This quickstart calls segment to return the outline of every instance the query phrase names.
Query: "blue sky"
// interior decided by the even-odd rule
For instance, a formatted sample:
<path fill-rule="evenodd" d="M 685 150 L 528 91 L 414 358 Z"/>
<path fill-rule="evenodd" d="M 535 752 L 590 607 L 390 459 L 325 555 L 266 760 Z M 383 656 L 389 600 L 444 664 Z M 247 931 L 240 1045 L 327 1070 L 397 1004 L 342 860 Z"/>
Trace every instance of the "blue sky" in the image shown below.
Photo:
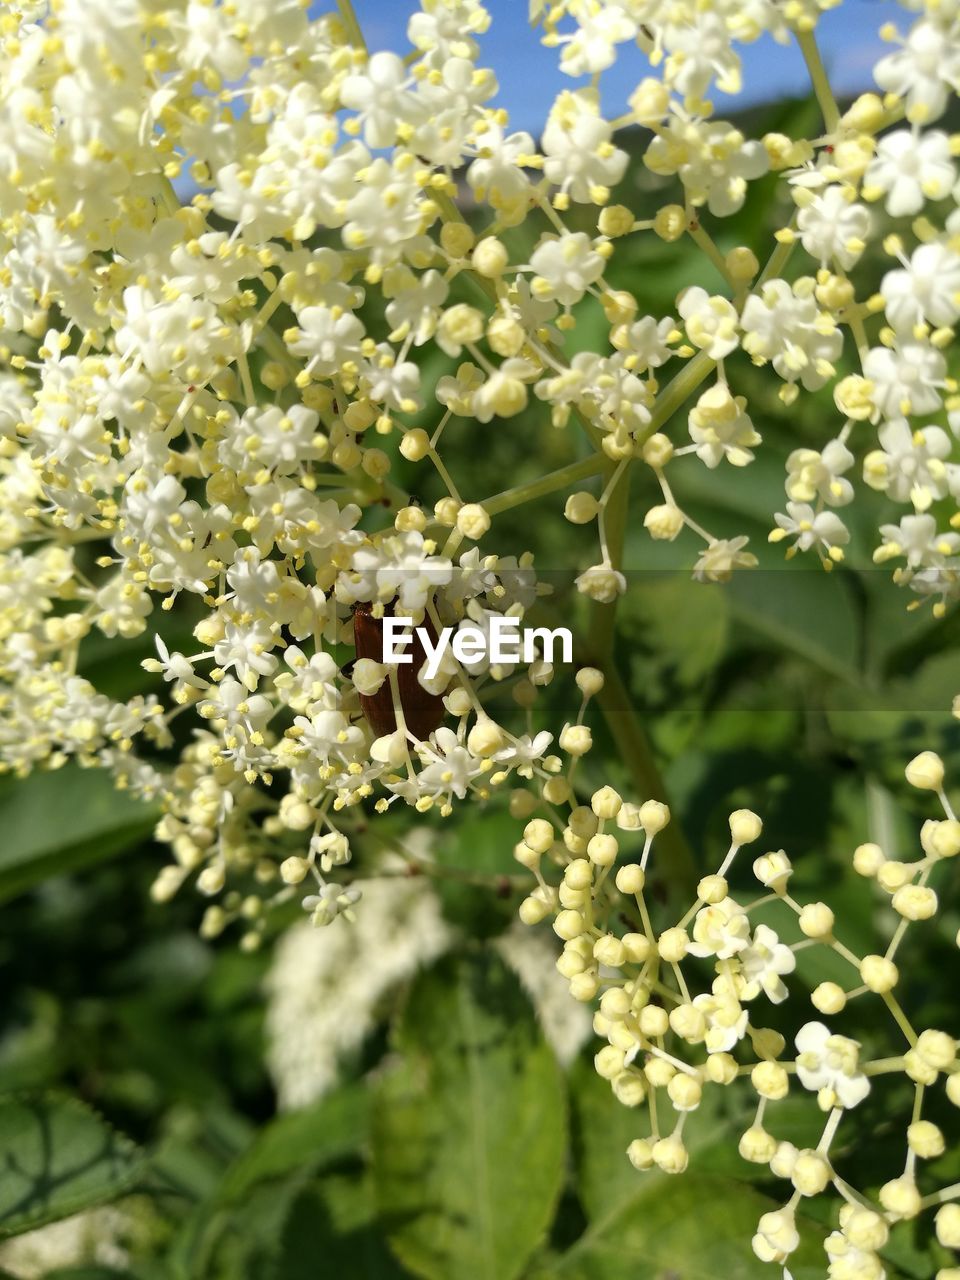
<path fill-rule="evenodd" d="M 539 133 L 556 92 L 577 83 L 557 70 L 558 51 L 543 48 L 527 24 L 528 0 L 488 0 L 487 7 L 494 21 L 482 41 L 483 63 L 496 71 L 502 89 L 497 102 L 509 110 L 513 127 Z M 871 67 L 886 49 L 876 33 L 882 24 L 893 19 L 905 31 L 911 18 L 894 0 L 847 0 L 838 8 L 824 13 L 816 32 L 834 89 L 843 96 L 872 88 Z M 743 105 L 808 93 L 809 85 L 801 55 L 794 44 L 782 47 L 767 36 L 740 50 L 744 66 L 744 93 L 735 100 L 716 94 L 717 114 L 734 109 L 733 102 Z M 405 35 L 407 19 L 419 7 L 415 0 L 354 0 L 354 7 L 371 51 L 390 49 L 405 53 L 409 47 Z M 623 45 L 615 65 L 604 77 L 604 107 L 613 116 L 623 111 L 626 97 L 646 70 L 645 60 L 634 46 Z M 315 7 L 317 11 L 330 8 L 329 2 Z"/>

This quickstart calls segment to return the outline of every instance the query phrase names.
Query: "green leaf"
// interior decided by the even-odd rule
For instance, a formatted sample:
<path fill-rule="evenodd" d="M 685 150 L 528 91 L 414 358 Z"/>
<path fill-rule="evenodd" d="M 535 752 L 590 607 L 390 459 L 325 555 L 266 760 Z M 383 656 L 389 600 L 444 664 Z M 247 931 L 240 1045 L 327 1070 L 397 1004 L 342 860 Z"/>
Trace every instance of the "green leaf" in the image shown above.
<path fill-rule="evenodd" d="M 751 1240 L 761 1215 L 780 1206 L 748 1185 L 734 1180 L 689 1172 L 679 1177 L 657 1179 L 628 1202 L 591 1226 L 571 1249 L 551 1262 L 548 1270 L 535 1273 L 537 1280 L 633 1280 L 639 1277 L 671 1276 L 683 1280 L 770 1280 L 770 1268 L 753 1255 Z M 802 1238 L 800 1250 L 791 1257 L 790 1270 L 796 1280 L 822 1280 L 825 1265 L 816 1227 L 798 1219 Z"/>
<path fill-rule="evenodd" d="M 367 1134 L 369 1095 L 362 1086 L 354 1086 L 341 1089 L 312 1106 L 281 1115 L 268 1124 L 234 1163 L 225 1175 L 218 1197 L 221 1201 L 239 1201 L 255 1184 L 294 1172 L 317 1169 L 358 1151 Z"/>
<path fill-rule="evenodd" d="M 0 901 L 7 900 L 47 878 L 100 863 L 137 844 L 151 832 L 158 812 L 116 789 L 110 776 L 102 770 L 69 765 L 51 772 L 36 771 L 24 779 L 5 778 L 0 783 L 0 827 L 4 832 L 0 848 Z"/>
<path fill-rule="evenodd" d="M 131 1140 L 114 1130 L 102 1117 L 74 1098 L 50 1094 L 34 1098 L 9 1096 L 0 1100 L 0 1236 L 14 1235 L 63 1218 L 97 1204 L 114 1199 L 133 1185 L 145 1163 L 143 1153 Z"/>
<path fill-rule="evenodd" d="M 373 1135 L 374 1177 L 381 1214 L 396 1255 L 411 1271 L 429 1280 L 468 1277 L 472 1280 L 512 1280 L 519 1275 L 550 1224 L 562 1183 L 566 1135 L 565 1103 L 559 1067 L 538 1030 L 533 1013 L 514 976 L 490 953 L 448 957 L 417 980 L 395 1036 L 400 1063 L 382 1078 L 375 1101 Z"/>

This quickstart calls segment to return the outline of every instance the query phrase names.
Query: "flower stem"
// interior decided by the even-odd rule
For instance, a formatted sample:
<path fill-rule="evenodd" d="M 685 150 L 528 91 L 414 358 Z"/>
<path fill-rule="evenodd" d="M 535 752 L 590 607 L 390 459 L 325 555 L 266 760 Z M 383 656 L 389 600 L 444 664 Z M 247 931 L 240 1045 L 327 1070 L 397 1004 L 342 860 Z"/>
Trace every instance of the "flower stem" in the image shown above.
<path fill-rule="evenodd" d="M 482 501 L 482 505 L 489 515 L 496 515 L 560 489 L 566 488 L 580 480 L 588 478 L 602 471 L 606 460 L 598 453 L 549 473 L 538 479 L 502 492 Z"/>
<path fill-rule="evenodd" d="M 351 0 L 337 0 L 337 6 L 351 42 L 356 48 L 366 51 L 367 47 L 364 37 L 353 7 Z"/>
<path fill-rule="evenodd" d="M 832 134 L 838 129 L 840 114 L 820 54 L 813 31 L 795 31 L 794 33 L 807 66 L 813 89 L 822 113 L 827 133 Z"/>

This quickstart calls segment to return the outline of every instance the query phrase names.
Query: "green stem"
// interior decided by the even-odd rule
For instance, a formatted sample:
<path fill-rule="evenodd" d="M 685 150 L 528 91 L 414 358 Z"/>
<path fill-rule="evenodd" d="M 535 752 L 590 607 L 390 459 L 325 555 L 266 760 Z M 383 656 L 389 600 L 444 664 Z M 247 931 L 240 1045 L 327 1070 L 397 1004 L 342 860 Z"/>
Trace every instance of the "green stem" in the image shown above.
<path fill-rule="evenodd" d="M 502 492 L 482 501 L 481 505 L 491 517 L 560 489 L 567 488 L 578 481 L 595 475 L 604 469 L 606 461 L 602 455 L 595 454 L 577 462 L 569 464 L 538 479 Z"/>
<path fill-rule="evenodd" d="M 356 48 L 366 51 L 367 47 L 361 28 L 350 0 L 337 0 L 337 6 L 351 42 Z"/>
<path fill-rule="evenodd" d="M 639 800 L 655 799 L 669 805 L 669 797 L 648 737 L 637 716 L 630 693 L 614 665 L 608 660 L 603 666 L 605 682 L 597 700 L 614 742 L 635 783 Z M 670 888 L 679 896 L 692 894 L 697 884 L 698 874 L 693 854 L 674 812 L 670 823 L 656 838 L 657 865 Z"/>
<path fill-rule="evenodd" d="M 822 113 L 827 134 L 834 134 L 839 126 L 840 114 L 820 54 L 813 31 L 795 31 L 794 33 L 807 66 L 813 89 Z"/>

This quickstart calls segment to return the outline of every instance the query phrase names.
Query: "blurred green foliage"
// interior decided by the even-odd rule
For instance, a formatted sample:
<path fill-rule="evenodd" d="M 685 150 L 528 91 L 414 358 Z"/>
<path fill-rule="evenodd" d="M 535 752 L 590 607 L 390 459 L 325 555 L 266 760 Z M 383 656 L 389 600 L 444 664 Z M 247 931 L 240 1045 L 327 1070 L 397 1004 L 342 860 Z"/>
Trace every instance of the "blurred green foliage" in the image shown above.
<path fill-rule="evenodd" d="M 347 1275 L 379 1280 L 618 1280 L 622 1277 L 747 1280 L 767 1274 L 748 1249 L 756 1221 L 780 1190 L 735 1151 L 747 1118 L 745 1094 L 727 1090 L 690 1121 L 691 1172 L 680 1180 L 633 1172 L 623 1151 L 643 1127 L 592 1071 L 589 1052 L 563 1073 L 538 1028 L 528 1001 L 490 946 L 516 914 L 515 828 L 502 800 L 468 807 L 437 829 L 438 894 L 463 942 L 394 1002 L 342 1088 L 303 1110 L 279 1115 L 264 1058 L 264 976 L 272 957 L 198 939 L 199 902 L 188 894 L 160 908 L 147 893 L 161 856 L 147 838 L 153 815 L 135 810 L 98 775 L 71 767 L 0 786 L 0 898 L 7 899 L 0 949 L 4 1009 L 0 1045 L 0 1231 L 9 1234 L 112 1200 L 131 1207 L 128 1266 L 80 1266 L 48 1274 L 80 1280 L 293 1280 Z M 892 913 L 850 869 L 851 850 L 865 838 L 881 839 L 889 854 L 914 855 L 920 821 L 930 813 L 902 781 L 903 762 L 924 746 L 960 766 L 960 727 L 945 714 L 960 685 L 960 620 L 905 612 L 906 599 L 868 559 L 884 499 L 860 503 L 848 565 L 829 576 L 764 548 L 772 511 L 782 505 L 783 459 L 798 443 L 822 444 L 839 425 L 829 395 L 807 396 L 787 411 L 776 397 L 776 381 L 743 360 L 730 361 L 730 383 L 748 397 L 765 444 L 754 467 L 707 477 L 694 461 L 675 469 L 679 500 L 717 535 L 749 533 L 764 567 L 719 588 L 689 582 L 692 543 L 653 544 L 641 526 L 642 510 L 657 498 L 652 477 L 636 475 L 625 551 L 631 586 L 619 609 L 614 659 L 664 772 L 675 815 L 702 871 L 714 869 L 726 846 L 726 813 L 744 803 L 764 815 L 764 848 L 785 847 L 796 861 L 797 896 L 824 897 L 836 908 L 842 938 L 855 949 L 879 950 L 895 926 Z M 476 500 L 577 457 L 576 428 L 553 432 L 536 401 L 522 417 L 488 427 L 452 422 L 445 457 Z M 545 615 L 585 618 L 570 581 L 588 560 L 555 495 L 497 520 L 489 549 L 511 554 L 528 546 L 555 589 Z M 905 1000 L 918 1026 L 941 1023 L 955 1007 L 957 907 L 945 905 L 938 919 L 911 932 L 901 954 Z M 669 246 L 646 235 L 618 253 L 611 276 L 655 315 L 670 312 L 677 289 L 694 281 L 720 287 L 688 241 Z M 842 1152 L 856 1184 L 875 1189 L 912 1097 L 876 1090 L 857 1116 L 858 1145 Z M 781 216 L 770 179 L 757 183 L 743 212 L 711 229 L 722 251 L 745 242 L 762 257 Z M 144 646 L 102 643 L 84 648 L 83 671 L 113 694 L 141 688 Z M 602 778 L 632 793 L 630 760 L 619 759 L 608 730 L 597 725 L 597 745 L 579 774 L 585 794 Z M 924 1226 L 889 1256 L 889 1275 L 926 1280 L 943 1260 Z M 819 950 L 801 953 L 792 999 L 768 1019 L 788 1030 L 807 989 L 833 973 Z M 669 198 L 663 184 L 635 164 L 617 195 L 644 216 Z M 810 135 L 813 107 L 803 102 L 750 121 L 747 128 Z M 795 1280 L 822 1277 L 821 1224 L 807 1221 Z M 777 1136 L 811 1140 L 811 1108 L 778 1103 Z M 380 832 L 402 841 L 411 815 L 392 813 L 357 842 L 360 874 Z M 543 691 L 537 718 L 560 725 L 572 702 L 567 678 Z M 846 1024 L 873 1051 L 885 1029 L 861 1001 Z M 604 340 L 600 309 L 585 314 L 572 339 L 576 350 Z M 432 479 L 400 460 L 396 482 L 434 502 Z M 522 260 L 535 227 L 509 233 L 514 260 Z M 957 1154 L 937 1162 L 942 1183 L 960 1177 Z M 428 357 L 426 389 L 449 368 Z M 175 612 L 165 625 L 189 630 L 190 616 Z"/>

